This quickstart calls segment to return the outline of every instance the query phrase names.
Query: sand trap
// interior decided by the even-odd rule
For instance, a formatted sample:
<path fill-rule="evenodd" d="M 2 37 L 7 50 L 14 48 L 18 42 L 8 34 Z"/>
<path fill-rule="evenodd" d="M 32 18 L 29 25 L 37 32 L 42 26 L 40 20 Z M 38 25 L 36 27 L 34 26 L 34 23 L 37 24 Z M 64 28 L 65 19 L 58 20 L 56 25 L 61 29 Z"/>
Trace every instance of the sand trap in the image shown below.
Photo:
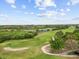
<path fill-rule="evenodd" d="M 29 49 L 29 47 L 17 48 L 6 47 L 2 48 L 6 51 L 22 51 L 28 49 Z"/>

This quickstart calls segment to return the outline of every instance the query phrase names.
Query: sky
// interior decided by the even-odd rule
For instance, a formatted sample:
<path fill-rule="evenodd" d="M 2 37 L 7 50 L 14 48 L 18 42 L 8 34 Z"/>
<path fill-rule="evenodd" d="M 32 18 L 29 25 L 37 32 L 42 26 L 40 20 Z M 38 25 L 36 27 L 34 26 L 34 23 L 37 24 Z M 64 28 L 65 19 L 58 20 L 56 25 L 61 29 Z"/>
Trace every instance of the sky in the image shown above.
<path fill-rule="evenodd" d="M 39 25 L 37 24 L 41 25 L 46 24 L 44 25 L 49 24 L 79 24 L 79 0 L 0 0 L 0 25 L 28 25 L 32 24 Z"/>

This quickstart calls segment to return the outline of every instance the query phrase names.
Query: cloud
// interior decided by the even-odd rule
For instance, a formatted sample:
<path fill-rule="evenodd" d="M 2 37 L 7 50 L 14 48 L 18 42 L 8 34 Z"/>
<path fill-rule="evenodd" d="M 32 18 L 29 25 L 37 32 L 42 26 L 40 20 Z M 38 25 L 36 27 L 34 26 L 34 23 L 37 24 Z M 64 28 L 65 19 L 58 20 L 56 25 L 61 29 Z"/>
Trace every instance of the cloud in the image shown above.
<path fill-rule="evenodd" d="M 41 10 L 46 10 L 46 8 L 39 7 L 38 9 Z"/>
<path fill-rule="evenodd" d="M 31 15 L 34 15 L 34 12 L 30 12 Z"/>
<path fill-rule="evenodd" d="M 0 14 L 0 17 L 6 17 L 7 19 L 8 15 L 6 14 Z"/>
<path fill-rule="evenodd" d="M 54 18 L 58 18 L 56 19 L 61 18 L 63 17 L 61 16 L 66 16 L 68 14 L 66 12 L 62 12 L 54 11 L 48 11 L 41 13 L 37 14 L 37 16 L 42 17 L 47 17 L 52 18 L 50 17 Z M 69 10 L 69 9 L 68 8 L 68 10 Z"/>
<path fill-rule="evenodd" d="M 67 2 L 67 6 L 70 6 L 72 4 L 69 2 Z"/>
<path fill-rule="evenodd" d="M 54 1 L 55 0 L 35 0 L 35 3 L 37 7 L 50 7 L 51 6 L 56 7 L 56 5 Z"/>
<path fill-rule="evenodd" d="M 67 11 L 70 11 L 69 7 L 68 9 L 67 7 Z"/>
<path fill-rule="evenodd" d="M 24 12 L 25 15 L 35 15 L 35 13 L 33 12 Z"/>
<path fill-rule="evenodd" d="M 37 16 L 41 17 L 45 16 L 45 13 L 38 13 Z"/>
<path fill-rule="evenodd" d="M 66 14 L 67 13 L 64 12 L 60 13 L 60 16 L 65 16 Z"/>
<path fill-rule="evenodd" d="M 56 16 L 58 12 L 54 11 L 47 11 L 46 14 L 48 17 L 55 16 Z"/>
<path fill-rule="evenodd" d="M 79 0 L 70 0 L 73 6 L 74 5 L 79 3 Z"/>
<path fill-rule="evenodd" d="M 64 9 L 60 9 L 60 12 L 69 12 L 71 10 L 68 8 Z"/>
<path fill-rule="evenodd" d="M 25 9 L 27 7 L 24 5 L 22 5 L 22 8 Z"/>
<path fill-rule="evenodd" d="M 74 18 L 71 19 L 74 20 L 79 20 L 79 16 L 78 16 Z"/>
<path fill-rule="evenodd" d="M 11 4 L 15 4 L 16 2 L 16 0 L 4 0 L 8 3 Z"/>
<path fill-rule="evenodd" d="M 15 6 L 16 0 L 5 0 L 7 2 L 5 3 L 11 4 L 9 5 L 13 8 L 16 8 L 16 4 Z"/>
<path fill-rule="evenodd" d="M 11 5 L 12 8 L 16 8 L 16 5 Z"/>
<path fill-rule="evenodd" d="M 55 11 L 48 11 L 41 13 L 37 14 L 37 16 L 44 17 L 53 17 L 57 15 L 57 12 Z"/>
<path fill-rule="evenodd" d="M 64 9 L 60 9 L 61 12 L 64 12 Z"/>

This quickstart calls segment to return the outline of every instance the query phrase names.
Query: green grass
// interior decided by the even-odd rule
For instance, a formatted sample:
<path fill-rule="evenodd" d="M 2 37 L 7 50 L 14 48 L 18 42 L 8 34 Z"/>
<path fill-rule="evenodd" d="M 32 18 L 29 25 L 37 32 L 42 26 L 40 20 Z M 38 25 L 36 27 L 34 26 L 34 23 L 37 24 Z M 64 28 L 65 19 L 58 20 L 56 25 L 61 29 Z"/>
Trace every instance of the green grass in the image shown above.
<path fill-rule="evenodd" d="M 61 31 L 65 32 L 63 33 L 68 32 L 72 33 L 75 29 L 75 27 L 73 26 L 72 26 L 67 29 Z"/>
<path fill-rule="evenodd" d="M 6 41 L 6 42 L 0 44 L 0 57 L 4 59 L 70 59 L 70 58 L 66 58 L 66 57 L 59 57 L 59 56 L 50 56 L 50 55 L 47 55 L 45 54 L 41 51 L 41 48 L 43 45 L 47 44 L 47 42 L 49 42 L 49 40 L 51 39 L 52 36 L 54 36 L 55 33 L 57 32 L 58 30 L 57 31 L 49 31 L 49 32 L 44 32 L 44 33 L 41 33 L 35 37 L 31 39 L 25 39 L 25 40 L 12 40 L 12 41 Z M 2 50 L 2 47 L 13 47 L 14 49 L 15 47 L 30 47 L 30 49 L 25 51 L 21 51 L 21 52 L 7 52 Z M 69 27 L 68 29 L 61 30 L 65 32 L 71 32 L 71 30 L 74 31 L 74 29 L 70 29 Z M 72 58 L 71 58 L 72 59 Z"/>
<path fill-rule="evenodd" d="M 31 46 L 38 46 L 43 44 L 44 43 L 49 41 L 50 39 L 54 34 L 54 32 L 46 32 L 44 33 L 40 33 L 39 35 L 32 39 L 27 39 L 23 40 L 25 39 L 21 40 L 12 40 L 7 42 L 6 40 L 6 42 L 1 44 L 3 46 L 18 47 L 22 47 Z"/>

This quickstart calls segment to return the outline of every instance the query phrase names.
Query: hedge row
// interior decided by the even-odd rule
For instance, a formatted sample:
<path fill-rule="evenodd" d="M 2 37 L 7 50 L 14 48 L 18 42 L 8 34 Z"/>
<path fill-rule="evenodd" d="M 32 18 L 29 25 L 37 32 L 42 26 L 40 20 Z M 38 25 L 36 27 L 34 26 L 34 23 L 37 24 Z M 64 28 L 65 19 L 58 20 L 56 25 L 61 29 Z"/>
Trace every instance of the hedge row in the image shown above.
<path fill-rule="evenodd" d="M 0 42 L 3 42 L 9 40 L 19 40 L 23 39 L 32 38 L 38 34 L 35 32 L 26 32 L 20 33 L 18 32 L 17 34 L 15 33 L 16 34 L 12 33 L 3 34 L 1 35 L 0 33 Z"/>

